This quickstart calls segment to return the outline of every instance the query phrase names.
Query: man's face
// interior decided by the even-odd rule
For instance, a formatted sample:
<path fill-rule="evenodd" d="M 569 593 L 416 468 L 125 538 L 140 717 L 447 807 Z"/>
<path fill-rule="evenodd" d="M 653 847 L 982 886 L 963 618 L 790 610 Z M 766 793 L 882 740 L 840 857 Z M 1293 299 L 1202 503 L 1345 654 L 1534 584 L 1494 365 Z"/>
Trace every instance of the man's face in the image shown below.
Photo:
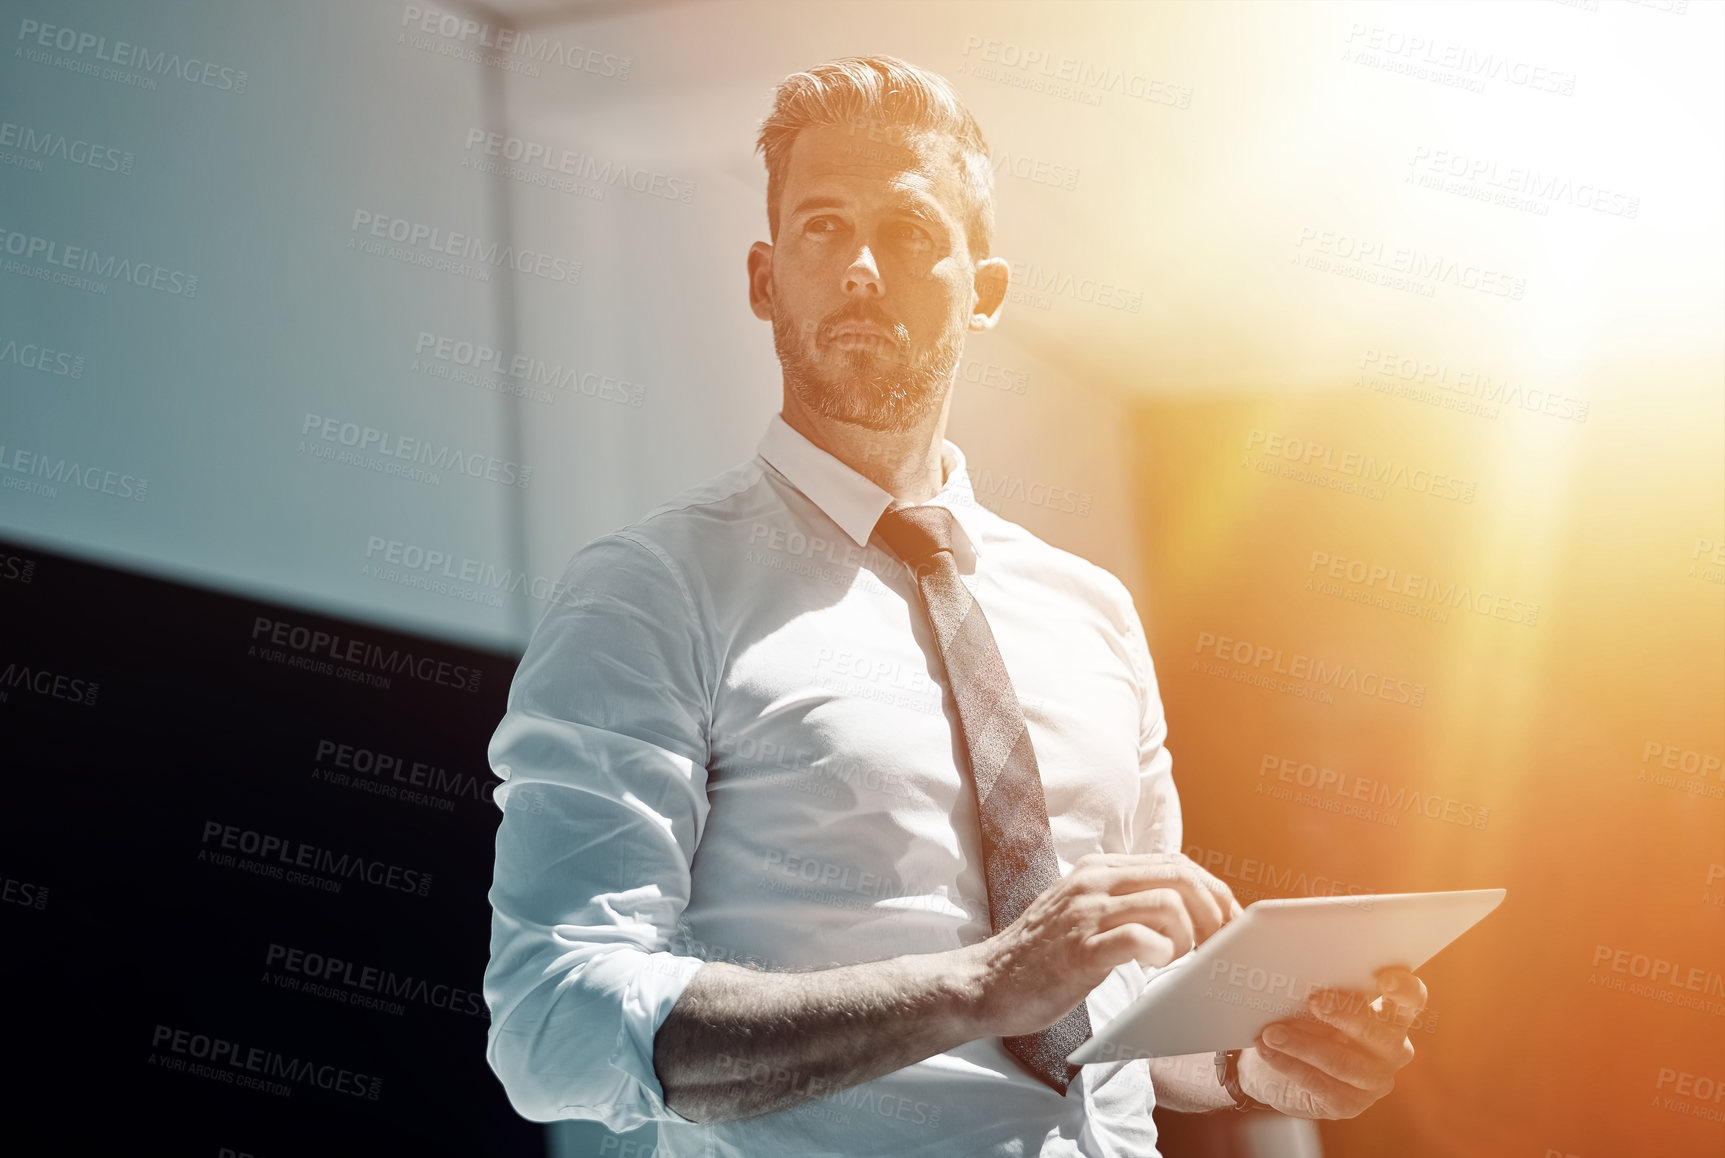
<path fill-rule="evenodd" d="M 950 137 L 905 135 L 904 129 L 821 127 L 802 130 L 794 141 L 781 196 L 778 232 L 770 253 L 770 310 L 775 346 L 789 387 L 804 406 L 827 418 L 879 431 L 905 432 L 939 409 L 950 384 L 977 301 L 974 268 L 967 246 L 962 178 Z"/>

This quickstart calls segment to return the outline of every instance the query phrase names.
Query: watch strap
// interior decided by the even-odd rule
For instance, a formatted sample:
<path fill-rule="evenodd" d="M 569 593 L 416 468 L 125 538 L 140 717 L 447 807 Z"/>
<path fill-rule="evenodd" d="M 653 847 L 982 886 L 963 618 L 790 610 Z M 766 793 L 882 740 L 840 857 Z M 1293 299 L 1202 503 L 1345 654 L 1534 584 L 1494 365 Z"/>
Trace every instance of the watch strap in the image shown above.
<path fill-rule="evenodd" d="M 1234 1101 L 1233 1110 L 1244 1111 L 1256 1109 L 1271 1109 L 1268 1105 L 1246 1094 L 1239 1083 L 1238 1062 L 1242 1051 L 1237 1049 L 1216 1052 L 1214 1062 L 1218 1081 Z"/>

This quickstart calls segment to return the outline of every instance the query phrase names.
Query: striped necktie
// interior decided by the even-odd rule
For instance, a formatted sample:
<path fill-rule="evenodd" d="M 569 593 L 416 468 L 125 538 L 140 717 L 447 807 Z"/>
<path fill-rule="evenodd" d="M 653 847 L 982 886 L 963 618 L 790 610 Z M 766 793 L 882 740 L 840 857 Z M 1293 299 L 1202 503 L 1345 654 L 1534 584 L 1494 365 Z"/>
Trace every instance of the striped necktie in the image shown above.
<path fill-rule="evenodd" d="M 978 603 L 960 579 L 952 550 L 955 516 L 943 507 L 919 506 L 888 510 L 875 529 L 899 558 L 913 568 L 929 624 L 957 712 L 978 803 L 985 876 L 993 930 L 998 933 L 1018 918 L 1035 898 L 1058 880 L 1058 867 L 1039 770 L 1022 710 L 991 630 Z M 1064 1059 L 1093 1033 L 1084 1001 L 1057 1021 L 1037 1033 L 1003 1038 L 1003 1044 L 1033 1075 L 1063 1095 L 1079 1068 Z"/>

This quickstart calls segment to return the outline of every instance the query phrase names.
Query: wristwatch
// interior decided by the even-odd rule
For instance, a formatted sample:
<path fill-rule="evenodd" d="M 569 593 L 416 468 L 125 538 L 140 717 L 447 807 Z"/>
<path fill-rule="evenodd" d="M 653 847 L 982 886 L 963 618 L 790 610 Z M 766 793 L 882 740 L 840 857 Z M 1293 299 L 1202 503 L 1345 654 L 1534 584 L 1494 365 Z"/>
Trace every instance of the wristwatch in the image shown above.
<path fill-rule="evenodd" d="M 1242 1051 L 1237 1049 L 1216 1052 L 1214 1059 L 1215 1070 L 1218 1081 L 1235 1102 L 1233 1109 L 1240 1111 L 1256 1109 L 1271 1109 L 1269 1105 L 1258 1100 L 1245 1093 L 1239 1083 L 1238 1062 Z"/>

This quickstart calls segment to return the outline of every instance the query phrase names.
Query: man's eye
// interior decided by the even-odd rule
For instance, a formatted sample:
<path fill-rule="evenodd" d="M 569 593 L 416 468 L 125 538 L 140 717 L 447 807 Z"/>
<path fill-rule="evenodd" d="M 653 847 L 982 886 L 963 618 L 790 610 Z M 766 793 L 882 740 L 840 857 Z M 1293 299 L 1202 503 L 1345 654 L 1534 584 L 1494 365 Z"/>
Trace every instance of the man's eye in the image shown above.
<path fill-rule="evenodd" d="M 805 228 L 807 232 L 827 233 L 836 231 L 838 227 L 837 222 L 830 218 L 823 217 L 810 220 Z"/>

